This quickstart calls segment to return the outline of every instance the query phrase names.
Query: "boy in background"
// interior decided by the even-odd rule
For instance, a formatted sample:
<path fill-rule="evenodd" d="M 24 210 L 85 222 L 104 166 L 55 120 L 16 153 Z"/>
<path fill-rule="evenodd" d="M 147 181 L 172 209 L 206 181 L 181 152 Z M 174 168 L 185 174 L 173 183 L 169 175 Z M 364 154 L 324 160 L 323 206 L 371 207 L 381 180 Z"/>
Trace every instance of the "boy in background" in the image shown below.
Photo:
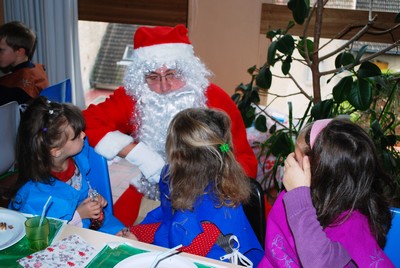
<path fill-rule="evenodd" d="M 31 99 L 37 97 L 41 91 L 49 85 L 44 66 L 41 64 L 35 64 L 31 61 L 36 47 L 36 36 L 34 32 L 21 22 L 13 21 L 0 26 L 0 70 L 5 74 L 0 79 L 0 106 L 11 101 L 16 101 L 20 104 L 26 103 Z"/>

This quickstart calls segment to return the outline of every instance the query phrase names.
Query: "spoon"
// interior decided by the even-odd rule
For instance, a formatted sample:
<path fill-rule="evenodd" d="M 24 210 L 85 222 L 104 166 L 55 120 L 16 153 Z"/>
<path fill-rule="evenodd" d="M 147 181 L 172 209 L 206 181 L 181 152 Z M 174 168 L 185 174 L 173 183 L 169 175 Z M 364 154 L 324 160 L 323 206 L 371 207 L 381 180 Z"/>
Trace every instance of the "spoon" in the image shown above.
<path fill-rule="evenodd" d="M 181 243 L 180 245 L 179 245 L 168 250 L 158 255 L 157 256 L 154 260 L 150 267 L 151 268 L 155 268 L 159 263 L 160 262 L 164 259 L 176 253 L 175 252 L 175 251 L 183 246 Z"/>

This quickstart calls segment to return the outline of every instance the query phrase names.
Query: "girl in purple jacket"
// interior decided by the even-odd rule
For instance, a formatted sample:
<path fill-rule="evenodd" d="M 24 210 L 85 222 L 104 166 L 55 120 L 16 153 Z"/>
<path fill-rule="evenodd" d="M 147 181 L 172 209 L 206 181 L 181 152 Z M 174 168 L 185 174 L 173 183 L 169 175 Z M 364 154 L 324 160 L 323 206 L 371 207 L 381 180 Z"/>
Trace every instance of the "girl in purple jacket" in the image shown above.
<path fill-rule="evenodd" d="M 268 217 L 264 257 L 258 267 L 395 267 L 382 250 L 386 241 L 386 235 L 390 227 L 392 217 L 385 191 L 392 182 L 380 165 L 374 143 L 366 132 L 356 124 L 344 119 L 326 119 L 316 121 L 302 130 L 297 141 L 295 152 L 289 155 L 286 160 L 283 180 L 286 190 L 279 195 Z"/>

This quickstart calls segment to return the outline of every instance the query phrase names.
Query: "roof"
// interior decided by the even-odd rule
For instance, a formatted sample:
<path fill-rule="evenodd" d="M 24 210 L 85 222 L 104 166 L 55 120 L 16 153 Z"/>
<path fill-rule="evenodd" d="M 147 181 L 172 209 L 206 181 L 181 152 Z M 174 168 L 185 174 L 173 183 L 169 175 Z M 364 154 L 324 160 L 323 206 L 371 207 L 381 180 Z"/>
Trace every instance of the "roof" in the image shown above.
<path fill-rule="evenodd" d="M 373 11 L 390 12 L 396 13 L 400 12 L 400 1 L 398 0 L 374 0 L 376 1 L 372 1 L 373 5 L 372 9 Z M 356 7 L 356 9 L 363 10 L 369 10 L 371 0 L 357 0 Z"/>
<path fill-rule="evenodd" d="M 133 44 L 133 36 L 139 25 L 109 23 L 104 36 L 90 77 L 90 83 L 92 88 L 114 89 L 121 85 L 126 67 L 126 61 L 122 61 L 124 56 L 125 51 L 128 46 Z"/>
<path fill-rule="evenodd" d="M 369 10 L 371 1 L 373 5 L 372 8 L 373 11 L 388 12 L 396 13 L 400 12 L 400 0 L 374 0 L 376 1 L 369 0 L 357 0 L 356 7 L 357 10 Z M 379 43 L 365 42 L 360 41 L 354 43 L 353 50 L 357 51 L 367 44 L 368 46 L 365 51 L 371 53 L 376 52 L 388 47 L 388 44 L 383 43 Z M 398 54 L 398 48 L 395 48 L 385 53 L 388 54 Z"/>

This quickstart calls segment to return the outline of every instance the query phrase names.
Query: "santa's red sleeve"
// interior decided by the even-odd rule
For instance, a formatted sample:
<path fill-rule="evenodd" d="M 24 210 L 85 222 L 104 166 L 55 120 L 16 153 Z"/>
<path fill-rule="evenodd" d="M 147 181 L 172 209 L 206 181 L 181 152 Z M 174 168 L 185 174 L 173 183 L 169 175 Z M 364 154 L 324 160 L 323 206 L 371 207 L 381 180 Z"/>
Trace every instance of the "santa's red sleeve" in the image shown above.
<path fill-rule="evenodd" d="M 234 150 L 234 153 L 237 160 L 243 167 L 247 175 L 252 178 L 256 178 L 257 173 L 257 169 L 258 163 L 254 153 L 247 140 L 247 135 L 243 120 L 239 111 L 236 105 L 227 93 L 219 87 L 213 84 L 212 83 L 206 91 L 207 103 L 208 108 L 218 108 L 224 110 L 229 116 L 231 120 L 232 124 L 232 134 Z"/>
<path fill-rule="evenodd" d="M 95 148 L 96 152 L 104 156 L 108 159 L 112 159 L 126 146 L 133 141 L 131 135 L 134 130 L 132 123 L 132 116 L 135 104 L 135 103 L 132 97 L 127 95 L 123 87 L 120 87 L 102 103 L 95 105 L 93 104 L 88 107 L 83 113 L 86 123 L 86 127 L 85 132 L 88 138 L 89 144 Z"/>

